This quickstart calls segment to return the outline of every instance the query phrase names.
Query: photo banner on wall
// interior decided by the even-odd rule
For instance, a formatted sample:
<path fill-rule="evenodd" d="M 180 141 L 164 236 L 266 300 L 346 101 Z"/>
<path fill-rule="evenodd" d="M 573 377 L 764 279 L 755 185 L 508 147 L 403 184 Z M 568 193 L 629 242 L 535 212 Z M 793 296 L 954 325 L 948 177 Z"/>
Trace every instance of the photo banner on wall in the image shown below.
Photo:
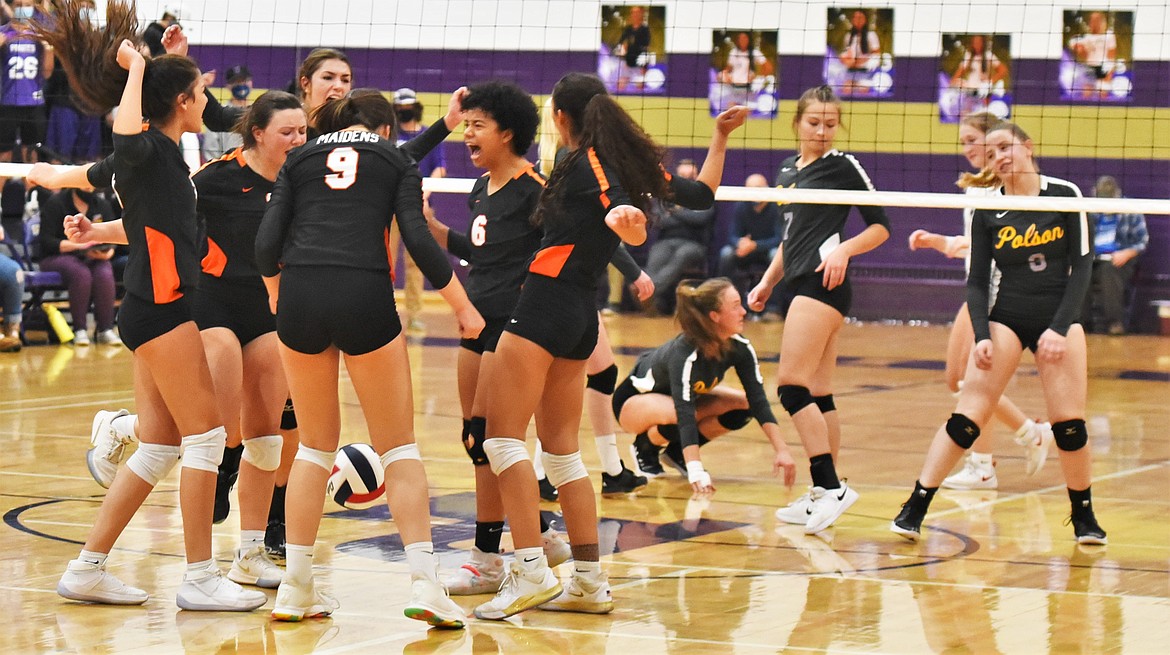
<path fill-rule="evenodd" d="M 665 30 L 666 8 L 662 6 L 622 5 L 602 5 L 601 10 L 601 42 L 598 56 L 597 73 L 612 94 L 664 94 L 666 90 L 667 69 L 665 43 Z"/>
<path fill-rule="evenodd" d="M 1086 10 L 1064 10 L 1063 15 L 1063 47 L 1059 76 L 1062 98 L 1068 100 L 1090 100 L 1123 101 L 1131 98 L 1133 91 L 1133 71 L 1132 67 L 1134 14 L 1130 11 Z"/>
<path fill-rule="evenodd" d="M 831 8 L 827 9 L 826 53 L 824 69 L 824 81 L 843 97 L 887 98 L 892 96 L 894 79 L 893 39 L 894 31 L 894 10 L 857 7 L 847 8 Z"/>
<path fill-rule="evenodd" d="M 995 34 L 943 34 L 939 71 L 939 113 L 941 123 L 953 123 L 972 112 L 985 110 L 1005 119 L 1010 117 L 1012 100 L 1010 92 L 1012 77 L 1009 35 Z"/>
<path fill-rule="evenodd" d="M 774 118 L 778 112 L 777 55 L 778 31 L 759 31 L 726 29 L 712 31 L 711 67 L 709 71 L 709 102 L 711 115 L 715 116 L 734 105 L 747 106 L 751 111 L 750 118 Z"/>

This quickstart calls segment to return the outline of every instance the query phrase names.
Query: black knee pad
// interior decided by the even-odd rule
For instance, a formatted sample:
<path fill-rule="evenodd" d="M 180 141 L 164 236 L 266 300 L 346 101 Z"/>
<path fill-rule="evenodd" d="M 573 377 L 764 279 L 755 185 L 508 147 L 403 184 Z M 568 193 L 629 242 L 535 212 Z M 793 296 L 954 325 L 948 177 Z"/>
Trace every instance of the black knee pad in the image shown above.
<path fill-rule="evenodd" d="M 1087 444 L 1088 436 L 1086 425 L 1082 418 L 1053 423 L 1052 428 L 1056 445 L 1061 451 L 1076 451 L 1082 448 Z"/>
<path fill-rule="evenodd" d="M 661 436 L 671 442 L 675 442 L 680 440 L 680 433 L 677 424 L 660 424 L 656 426 L 658 431 Z"/>
<path fill-rule="evenodd" d="M 464 427 L 462 441 L 468 455 L 475 466 L 489 466 L 489 460 L 484 450 L 484 444 L 486 429 L 486 417 L 473 417 L 464 421 Z"/>
<path fill-rule="evenodd" d="M 595 374 L 587 375 L 587 388 L 597 391 L 603 394 L 610 395 L 614 393 L 618 376 L 618 369 L 615 363 L 607 368 Z"/>
<path fill-rule="evenodd" d="M 292 430 L 297 429 L 298 425 L 292 400 L 289 397 L 286 401 L 281 417 L 280 429 L 285 430 Z"/>
<path fill-rule="evenodd" d="M 744 427 L 749 423 L 752 418 L 751 410 L 744 410 L 732 410 L 719 415 L 717 418 L 718 423 L 723 427 L 733 431 Z"/>
<path fill-rule="evenodd" d="M 823 414 L 837 410 L 832 393 L 821 396 L 814 396 L 813 399 L 815 403 Z"/>
<path fill-rule="evenodd" d="M 793 415 L 815 402 L 813 397 L 807 387 L 796 385 L 780 385 L 777 389 L 777 394 L 782 405 L 789 414 Z"/>
<path fill-rule="evenodd" d="M 946 423 L 945 429 L 948 435 L 956 444 L 965 450 L 970 449 L 980 434 L 980 430 L 979 426 L 966 416 L 958 413 L 953 413 Z"/>

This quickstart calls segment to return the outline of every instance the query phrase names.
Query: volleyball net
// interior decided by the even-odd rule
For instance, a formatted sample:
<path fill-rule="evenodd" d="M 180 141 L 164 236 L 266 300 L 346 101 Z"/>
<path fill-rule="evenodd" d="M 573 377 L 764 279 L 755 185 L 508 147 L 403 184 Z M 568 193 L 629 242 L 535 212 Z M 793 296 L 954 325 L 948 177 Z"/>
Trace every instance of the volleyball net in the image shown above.
<path fill-rule="evenodd" d="M 962 198 L 953 183 L 968 166 L 958 149 L 958 120 L 981 109 L 1018 123 L 1033 137 L 1042 172 L 1077 183 L 1088 196 L 1100 175 L 1115 177 L 1129 200 L 1083 202 L 1081 208 L 1170 215 L 1170 16 L 1163 0 L 1056 2 L 913 0 L 854 5 L 831 2 L 688 0 L 635 3 L 553 0 L 433 0 L 422 2 L 384 2 L 377 0 L 138 0 L 138 13 L 143 27 L 168 13 L 177 17 L 191 41 L 190 53 L 204 70 L 218 71 L 215 91 L 226 102 L 233 84 L 223 77 L 230 69 L 246 68 L 253 91 L 296 88 L 296 70 L 312 48 L 341 48 L 351 60 L 354 87 L 413 90 L 423 109 L 424 124 L 438 118 L 454 88 L 492 79 L 513 80 L 541 101 L 563 73 L 593 71 L 657 142 L 669 149 L 668 167 L 686 158 L 702 161 L 717 112 L 736 103 L 750 107 L 750 119 L 730 140 L 720 201 L 761 200 L 893 205 L 915 208 L 1027 208 L 1027 199 Z M 842 126 L 834 146 L 857 157 L 880 194 L 842 194 L 741 187 L 751 173 L 773 180 L 782 160 L 796 151 L 793 124 L 796 100 L 805 89 L 823 84 L 831 85 L 843 100 Z M 443 148 L 448 179 L 426 183 L 436 193 L 465 193 L 478 175 L 460 145 L 458 128 Z M 26 168 L 0 164 L 0 175 L 22 176 Z M 98 16 L 104 16 L 105 0 L 97 1 Z"/>

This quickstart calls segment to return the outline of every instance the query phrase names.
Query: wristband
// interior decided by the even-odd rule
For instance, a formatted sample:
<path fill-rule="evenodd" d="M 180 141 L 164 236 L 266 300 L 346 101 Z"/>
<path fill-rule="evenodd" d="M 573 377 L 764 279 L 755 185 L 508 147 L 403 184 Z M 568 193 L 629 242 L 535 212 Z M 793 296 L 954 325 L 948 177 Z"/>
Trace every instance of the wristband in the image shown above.
<path fill-rule="evenodd" d="M 705 471 L 701 461 L 696 460 L 694 461 L 687 461 L 686 466 L 688 477 L 688 481 L 693 484 L 694 483 L 704 481 L 704 478 L 709 485 L 710 476 Z"/>

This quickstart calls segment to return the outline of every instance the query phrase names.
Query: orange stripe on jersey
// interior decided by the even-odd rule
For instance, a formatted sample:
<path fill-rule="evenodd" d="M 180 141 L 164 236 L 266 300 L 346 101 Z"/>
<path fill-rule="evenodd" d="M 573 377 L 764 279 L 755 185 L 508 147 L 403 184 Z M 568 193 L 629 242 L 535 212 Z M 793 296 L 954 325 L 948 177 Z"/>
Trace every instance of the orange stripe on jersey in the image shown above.
<path fill-rule="evenodd" d="M 565 244 L 545 248 L 537 252 L 528 271 L 554 278 L 558 276 L 574 248 L 574 244 Z"/>
<path fill-rule="evenodd" d="M 180 280 L 175 260 L 174 245 L 171 239 L 161 232 L 147 226 L 145 230 L 153 290 L 153 302 L 157 304 L 166 304 L 178 300 L 183 294 L 178 291 Z"/>
<path fill-rule="evenodd" d="M 227 153 L 216 159 L 211 160 L 205 163 L 196 170 L 192 175 L 193 176 L 215 163 L 236 160 L 241 168 L 247 165 L 243 152 L 243 147 L 241 146 Z"/>
<path fill-rule="evenodd" d="M 395 280 L 395 271 L 394 254 L 391 248 L 391 232 L 389 227 L 384 229 L 384 242 L 388 260 L 391 280 L 393 284 Z"/>
<path fill-rule="evenodd" d="M 544 178 L 537 173 L 535 171 L 534 165 L 530 164 L 516 174 L 513 179 L 519 179 L 526 174 L 537 182 L 540 186 L 544 187 L 546 183 Z"/>
<path fill-rule="evenodd" d="M 591 166 L 600 188 L 600 198 L 603 208 L 608 209 L 611 203 L 606 193 L 610 187 L 609 183 L 594 149 L 592 147 L 588 149 L 587 155 Z"/>
<path fill-rule="evenodd" d="M 226 255 L 214 240 L 208 237 L 208 252 L 201 262 L 201 266 L 203 271 L 208 274 L 217 277 L 221 277 L 228 261 Z"/>

